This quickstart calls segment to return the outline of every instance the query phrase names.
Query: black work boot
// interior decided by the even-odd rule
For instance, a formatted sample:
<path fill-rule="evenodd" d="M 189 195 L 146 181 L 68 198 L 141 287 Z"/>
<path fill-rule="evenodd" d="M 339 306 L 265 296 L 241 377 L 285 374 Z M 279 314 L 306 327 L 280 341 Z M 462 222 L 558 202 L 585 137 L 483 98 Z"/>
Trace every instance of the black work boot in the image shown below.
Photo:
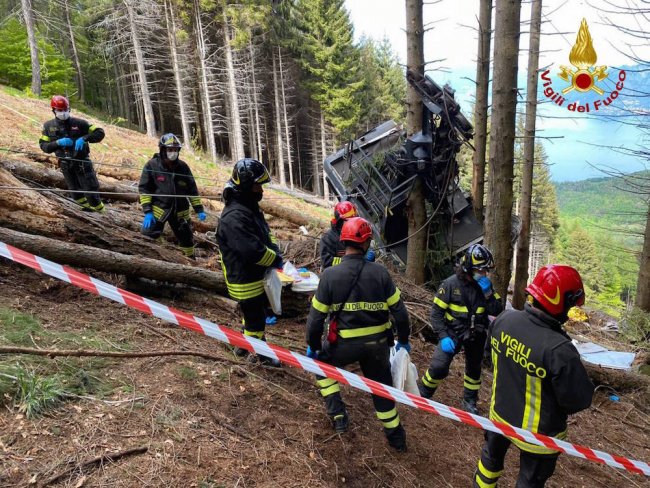
<path fill-rule="evenodd" d="M 336 433 L 344 433 L 348 431 L 349 425 L 349 418 L 346 411 L 342 413 L 335 415 L 332 419 L 334 429 Z"/>
<path fill-rule="evenodd" d="M 434 394 L 436 390 L 435 388 L 431 388 L 419 382 L 418 386 L 419 392 L 421 397 L 428 399 L 431 399 Z"/>
<path fill-rule="evenodd" d="M 474 391 L 465 389 L 464 396 L 462 402 L 462 406 L 463 410 L 473 414 L 478 414 L 479 412 L 477 406 L 478 395 L 478 391 Z"/>
<path fill-rule="evenodd" d="M 249 353 L 249 351 L 245 349 L 238 347 L 234 347 L 233 351 L 236 356 L 239 357 L 246 357 Z"/>
<path fill-rule="evenodd" d="M 407 452 L 406 434 L 404 429 L 401 424 L 396 427 L 391 429 L 384 429 L 385 434 L 388 442 L 390 446 L 398 452 Z"/>
<path fill-rule="evenodd" d="M 277 367 L 281 367 L 281 362 L 277 359 L 272 358 L 264 356 L 257 354 L 256 357 L 257 361 L 261 364 L 265 366 Z"/>

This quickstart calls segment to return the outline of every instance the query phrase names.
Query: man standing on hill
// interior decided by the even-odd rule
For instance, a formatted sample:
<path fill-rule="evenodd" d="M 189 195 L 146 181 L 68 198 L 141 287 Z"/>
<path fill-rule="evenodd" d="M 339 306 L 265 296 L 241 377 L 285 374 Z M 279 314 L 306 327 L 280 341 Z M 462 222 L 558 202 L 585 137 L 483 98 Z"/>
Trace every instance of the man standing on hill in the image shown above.
<path fill-rule="evenodd" d="M 361 217 L 351 217 L 343 225 L 340 238 L 345 247 L 345 253 L 340 264 L 326 269 L 321 276 L 318 288 L 313 298 L 307 324 L 307 356 L 342 368 L 358 361 L 365 377 L 392 386 L 389 352 L 394 341 L 390 313 L 394 318 L 398 341 L 395 348 L 409 351 L 410 324 L 407 310 L 402 300 L 400 291 L 394 284 L 387 270 L 380 264 L 366 261 L 365 255 L 369 248 L 372 235 L 370 224 Z M 381 422 L 389 445 L 401 453 L 407 450 L 406 435 L 393 401 L 373 394 L 372 398 L 377 416 Z M 349 422 L 346 407 L 341 397 L 339 384 L 335 379 L 319 377 L 317 382 L 336 433 L 347 432 Z M 330 316 L 326 343 L 323 347 L 324 320 Z"/>
<path fill-rule="evenodd" d="M 96 192 L 99 188 L 99 183 L 92 163 L 89 157 L 89 143 L 96 143 L 102 141 L 105 136 L 104 130 L 82 119 L 70 117 L 70 105 L 67 97 L 56 95 L 51 98 L 51 107 L 55 118 L 46 122 L 39 141 L 40 147 L 46 153 L 54 152 L 59 159 L 59 164 L 69 190 L 76 191 L 70 195 L 85 211 L 105 212 L 104 205 Z M 82 189 L 85 193 L 77 192 Z"/>
<path fill-rule="evenodd" d="M 493 290 L 491 282 L 487 276 L 487 271 L 494 267 L 493 257 L 488 248 L 480 244 L 473 244 L 464 253 L 455 274 L 449 277 L 442 282 L 434 299 L 431 314 L 431 326 L 438 335 L 439 343 L 435 350 L 429 367 L 421 379 L 420 392 L 422 397 L 431 398 L 442 381 L 447 377 L 452 360 L 463 348 L 465 352 L 465 366 L 463 408 L 470 413 L 478 414 L 477 403 L 481 382 L 481 367 L 489 322 L 488 315 L 498 315 L 502 309 L 498 296 Z"/>
<path fill-rule="evenodd" d="M 162 136 L 159 142 L 159 152 L 149 161 L 144 165 L 139 184 L 140 202 L 145 215 L 142 226 L 142 234 L 157 240 L 162 234 L 167 221 L 178 240 L 180 248 L 185 256 L 194 259 L 195 253 L 193 234 L 190 218 L 190 203 L 200 220 L 204 221 L 207 217 L 198 194 L 196 182 L 188 165 L 178 157 L 182 146 L 178 138 L 172 132 Z"/>
<path fill-rule="evenodd" d="M 238 302 L 243 316 L 244 335 L 265 340 L 266 315 L 265 310 L 267 303 L 263 280 L 266 270 L 270 268 L 282 268 L 283 259 L 275 238 L 271 235 L 269 227 L 259 206 L 263 193 L 263 185 L 270 182 L 270 176 L 266 167 L 259 161 L 249 157 L 236 162 L 232 174 L 223 191 L 224 209 L 220 217 L 216 235 L 219 247 L 222 267 L 229 295 Z M 274 366 L 281 366 L 279 361 L 259 355 L 258 360 L 263 364 Z M 244 356 L 249 353 L 244 349 L 235 348 L 235 355 Z"/>
<path fill-rule="evenodd" d="M 491 324 L 489 338 L 493 367 L 493 389 L 489 419 L 560 439 L 566 439 L 567 417 L 589 407 L 592 401 L 594 388 L 580 359 L 580 355 L 562 328 L 570 308 L 583 305 L 585 300 L 583 283 L 579 274 L 573 267 L 562 265 L 550 265 L 542 268 L 527 288 L 528 299 L 523 311 L 507 310 Z M 475 475 L 473 487 L 495 487 L 503 471 L 506 453 L 512 442 L 520 449 L 520 466 L 517 487 L 541 488 L 552 475 L 560 452 L 485 430 L 485 442 Z"/>

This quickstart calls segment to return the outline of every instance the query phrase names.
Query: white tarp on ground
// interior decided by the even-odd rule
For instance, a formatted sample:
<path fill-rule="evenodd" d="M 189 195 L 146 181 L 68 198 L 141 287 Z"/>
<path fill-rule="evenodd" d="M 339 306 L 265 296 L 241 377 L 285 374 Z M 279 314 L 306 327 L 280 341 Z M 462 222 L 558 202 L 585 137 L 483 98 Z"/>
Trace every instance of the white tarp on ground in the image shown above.
<path fill-rule="evenodd" d="M 593 364 L 608 368 L 626 370 L 630 370 L 632 363 L 635 358 L 635 353 L 629 352 L 612 351 L 598 344 L 591 342 L 582 343 L 574 340 L 573 342 L 584 361 Z"/>

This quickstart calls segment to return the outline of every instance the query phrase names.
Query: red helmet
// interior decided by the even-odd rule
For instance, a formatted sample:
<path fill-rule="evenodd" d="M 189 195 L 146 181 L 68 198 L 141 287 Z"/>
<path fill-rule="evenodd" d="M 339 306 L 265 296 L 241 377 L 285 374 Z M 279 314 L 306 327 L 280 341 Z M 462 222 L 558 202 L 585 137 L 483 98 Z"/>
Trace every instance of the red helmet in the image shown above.
<path fill-rule="evenodd" d="M 540 269 L 530 285 L 526 288 L 526 292 L 533 296 L 546 311 L 552 315 L 560 315 L 566 313 L 572 306 L 582 306 L 585 301 L 585 296 L 583 283 L 580 275 L 577 270 L 570 266 L 564 265 L 549 265 Z"/>
<path fill-rule="evenodd" d="M 334 210 L 334 217 L 332 220 L 332 224 L 336 224 L 340 219 L 347 219 L 358 215 L 356 208 L 352 202 L 348 201 L 344 201 L 336 203 Z"/>
<path fill-rule="evenodd" d="M 346 220 L 342 227 L 340 239 L 342 241 L 350 241 L 362 244 L 372 238 L 372 229 L 368 221 L 360 217 L 351 217 Z"/>
<path fill-rule="evenodd" d="M 70 106 L 68 99 L 66 97 L 59 95 L 54 95 L 51 99 L 51 108 L 55 110 L 60 110 L 62 111 L 69 110 Z"/>

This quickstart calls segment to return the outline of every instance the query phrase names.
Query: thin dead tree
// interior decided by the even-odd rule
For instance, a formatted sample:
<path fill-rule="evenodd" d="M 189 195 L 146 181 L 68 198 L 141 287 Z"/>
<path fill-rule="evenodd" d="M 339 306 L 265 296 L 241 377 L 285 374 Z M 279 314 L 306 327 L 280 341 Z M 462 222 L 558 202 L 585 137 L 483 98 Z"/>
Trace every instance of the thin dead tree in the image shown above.
<path fill-rule="evenodd" d="M 475 130 L 474 139 L 475 151 L 473 155 L 473 168 L 472 191 L 474 213 L 479 223 L 483 223 L 484 215 L 485 169 L 487 142 L 488 110 L 489 79 L 491 38 L 492 34 L 491 26 L 492 6 L 492 0 L 480 0 L 478 39 L 477 71 L 476 78 L 476 100 L 474 108 L 474 122 Z"/>
<path fill-rule="evenodd" d="M 527 84 L 526 116 L 524 130 L 523 152 L 524 160 L 522 170 L 519 215 L 521 219 L 521 230 L 516 247 L 516 258 L 515 277 L 512 302 L 514 308 L 523 309 L 525 300 L 525 289 L 528 279 L 531 220 L 531 207 L 533 188 L 533 177 L 535 158 L 535 137 L 536 131 L 537 97 L 541 20 L 542 10 L 542 0 L 531 0 L 531 16 Z"/>
<path fill-rule="evenodd" d="M 38 48 L 38 42 L 36 36 L 33 6 L 31 0 L 21 0 L 22 12 L 28 37 L 28 42 L 30 50 L 31 64 L 31 90 L 35 95 L 40 96 L 41 94 L 41 71 Z"/>

